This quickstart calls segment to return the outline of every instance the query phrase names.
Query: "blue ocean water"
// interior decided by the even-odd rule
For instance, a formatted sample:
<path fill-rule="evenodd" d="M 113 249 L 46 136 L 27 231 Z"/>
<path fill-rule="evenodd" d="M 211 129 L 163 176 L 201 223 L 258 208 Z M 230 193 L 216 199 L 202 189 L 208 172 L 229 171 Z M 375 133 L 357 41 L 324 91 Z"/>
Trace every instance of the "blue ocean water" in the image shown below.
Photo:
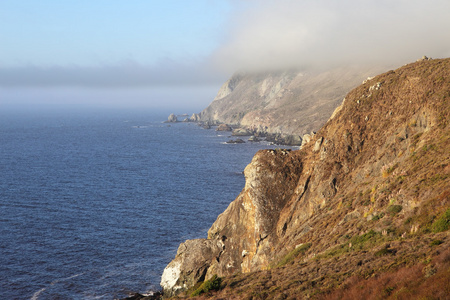
<path fill-rule="evenodd" d="M 175 255 L 179 243 L 187 239 L 206 237 L 206 232 L 216 218 L 240 192 L 244 185 L 243 170 L 258 149 L 270 147 L 266 144 L 224 144 L 229 134 L 206 130 L 191 123 L 164 124 L 167 115 L 139 111 L 86 112 L 51 112 L 35 114 L 1 114 L 0 122 L 0 299 L 110 299 L 128 296 L 128 292 L 143 292 L 159 289 L 160 277 L 164 268 Z"/>

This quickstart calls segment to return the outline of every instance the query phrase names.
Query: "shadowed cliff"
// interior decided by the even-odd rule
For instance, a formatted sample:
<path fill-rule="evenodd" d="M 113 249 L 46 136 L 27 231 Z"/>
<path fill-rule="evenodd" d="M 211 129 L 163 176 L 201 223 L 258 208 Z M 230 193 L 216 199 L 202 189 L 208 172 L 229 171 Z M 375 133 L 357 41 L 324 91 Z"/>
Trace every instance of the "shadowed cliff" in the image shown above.
<path fill-rule="evenodd" d="M 216 292 L 204 291 L 210 298 L 256 299 L 326 297 L 333 299 L 346 298 L 356 284 L 369 284 L 377 278 L 384 278 L 390 288 L 383 292 L 387 298 L 395 294 L 405 298 L 415 293 L 432 294 L 439 299 L 449 291 L 450 241 L 448 231 L 450 220 L 450 143 L 449 138 L 450 58 L 419 61 L 374 77 L 348 93 L 342 104 L 324 126 L 298 151 L 276 150 L 260 150 L 245 170 L 246 184 L 241 193 L 217 219 L 208 232 L 208 239 L 191 240 L 181 245 L 175 258 L 165 269 L 161 283 L 167 296 L 195 290 L 200 282 L 223 277 Z M 400 276 L 391 278 L 386 277 L 387 271 L 391 274 L 402 272 L 415 275 L 407 280 Z M 375 285 L 367 297 L 377 292 Z M 417 284 L 401 290 L 412 282 Z M 420 287 L 427 285 L 427 292 Z"/>

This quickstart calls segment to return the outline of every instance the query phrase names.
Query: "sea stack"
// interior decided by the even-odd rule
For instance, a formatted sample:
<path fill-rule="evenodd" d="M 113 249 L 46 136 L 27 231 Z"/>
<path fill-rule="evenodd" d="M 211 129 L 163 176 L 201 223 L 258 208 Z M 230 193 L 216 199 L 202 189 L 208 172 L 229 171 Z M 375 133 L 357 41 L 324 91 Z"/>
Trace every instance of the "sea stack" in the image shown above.
<path fill-rule="evenodd" d="M 168 120 L 167 122 L 174 123 L 178 122 L 177 116 L 176 115 L 172 113 L 172 114 L 169 115 Z"/>

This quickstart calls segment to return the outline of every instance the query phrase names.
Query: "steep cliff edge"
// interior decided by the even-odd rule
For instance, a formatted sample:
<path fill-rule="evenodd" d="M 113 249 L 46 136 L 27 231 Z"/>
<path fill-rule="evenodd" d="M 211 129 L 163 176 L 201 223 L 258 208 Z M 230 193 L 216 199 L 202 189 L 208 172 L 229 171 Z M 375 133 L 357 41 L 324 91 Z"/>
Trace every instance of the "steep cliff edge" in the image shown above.
<path fill-rule="evenodd" d="M 238 73 L 232 76 L 221 88 L 212 103 L 200 113 L 200 117 L 202 121 L 225 123 L 237 125 L 250 130 L 255 133 L 293 135 L 300 136 L 318 130 L 328 119 L 333 111 L 342 101 L 346 93 L 359 84 L 369 76 L 373 76 L 386 68 L 375 68 L 349 67 L 347 68 L 337 68 L 325 71 L 307 71 L 303 72 L 295 71 L 264 73 Z"/>
<path fill-rule="evenodd" d="M 436 274 L 441 274 L 448 284 L 450 259 L 448 230 L 450 219 L 450 136 L 449 132 L 450 110 L 450 59 L 420 61 L 377 76 L 351 91 L 329 120 L 307 145 L 297 151 L 275 150 L 259 151 L 245 170 L 246 184 L 241 193 L 217 219 L 208 232 L 208 239 L 188 241 L 180 246 L 176 257 L 165 269 L 161 283 L 167 296 L 173 295 L 193 287 L 198 282 L 211 279 L 214 274 L 224 278 L 221 291 L 209 296 L 218 298 L 232 295 L 237 299 L 250 295 L 254 298 L 287 298 L 294 294 L 307 297 L 342 288 L 346 279 L 354 275 L 370 278 L 388 270 L 395 271 L 403 267 L 414 268 L 427 259 L 428 263 L 420 269 L 424 282 Z M 398 288 L 394 285 L 389 293 Z"/>

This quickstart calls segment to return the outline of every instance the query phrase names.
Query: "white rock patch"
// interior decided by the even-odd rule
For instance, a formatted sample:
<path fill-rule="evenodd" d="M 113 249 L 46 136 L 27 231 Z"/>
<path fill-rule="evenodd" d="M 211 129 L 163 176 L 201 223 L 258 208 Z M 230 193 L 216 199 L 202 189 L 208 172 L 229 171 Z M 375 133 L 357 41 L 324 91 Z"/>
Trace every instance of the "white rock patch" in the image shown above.
<path fill-rule="evenodd" d="M 171 262 L 164 270 L 161 278 L 161 282 L 160 284 L 163 288 L 168 290 L 169 289 L 176 290 L 182 287 L 175 287 L 176 284 L 180 276 L 181 270 L 181 263 L 179 262 Z"/>

